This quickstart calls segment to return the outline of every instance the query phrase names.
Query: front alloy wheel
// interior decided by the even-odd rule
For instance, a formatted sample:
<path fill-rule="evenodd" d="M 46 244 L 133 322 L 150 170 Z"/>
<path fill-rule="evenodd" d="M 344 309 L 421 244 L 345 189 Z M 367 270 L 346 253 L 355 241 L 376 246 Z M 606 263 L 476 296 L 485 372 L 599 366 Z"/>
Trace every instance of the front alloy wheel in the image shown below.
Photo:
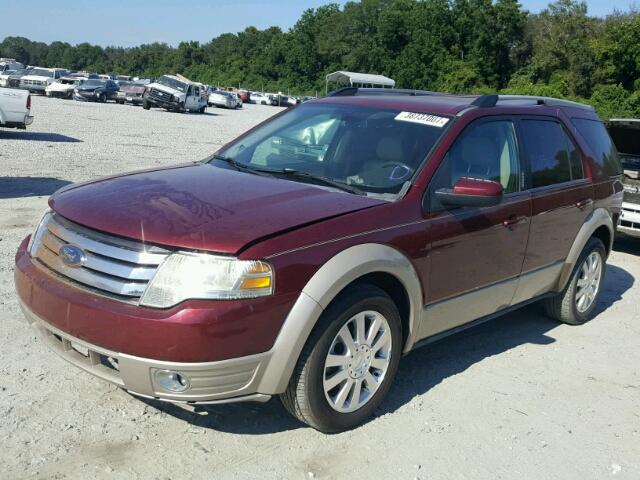
<path fill-rule="evenodd" d="M 360 408 L 370 400 L 378 389 L 388 370 L 391 358 L 392 342 L 389 324 L 385 317 L 378 312 L 369 310 L 357 314 L 348 321 L 340 330 L 334 339 L 325 360 L 323 382 L 325 396 L 331 407 L 338 412 L 345 413 L 354 411 Z"/>
<path fill-rule="evenodd" d="M 358 284 L 347 288 L 337 296 L 325 310 L 308 339 L 297 363 L 287 389 L 281 396 L 282 403 L 291 414 L 303 422 L 323 432 L 340 432 L 354 427 L 366 421 L 385 397 L 392 383 L 397 370 L 402 350 L 402 323 L 396 303 L 381 289 L 371 284 Z"/>

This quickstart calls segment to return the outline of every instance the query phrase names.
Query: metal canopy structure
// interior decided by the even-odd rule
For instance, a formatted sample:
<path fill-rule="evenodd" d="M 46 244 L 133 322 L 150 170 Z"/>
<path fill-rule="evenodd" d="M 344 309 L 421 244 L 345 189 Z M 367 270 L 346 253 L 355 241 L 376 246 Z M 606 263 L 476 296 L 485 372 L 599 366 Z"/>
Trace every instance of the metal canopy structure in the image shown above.
<path fill-rule="evenodd" d="M 342 71 L 338 71 L 326 75 L 326 88 L 325 94 L 328 90 L 328 86 L 329 82 L 335 82 L 339 86 L 372 87 L 389 87 L 393 88 L 396 82 L 392 79 L 382 75 Z"/>

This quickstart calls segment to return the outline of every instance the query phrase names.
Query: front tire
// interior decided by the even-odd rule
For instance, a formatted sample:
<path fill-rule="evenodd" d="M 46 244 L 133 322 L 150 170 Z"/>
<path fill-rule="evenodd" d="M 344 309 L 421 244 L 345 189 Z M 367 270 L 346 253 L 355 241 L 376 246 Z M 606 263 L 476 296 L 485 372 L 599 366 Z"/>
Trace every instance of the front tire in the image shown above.
<path fill-rule="evenodd" d="M 142 106 L 144 110 L 150 110 L 150 106 L 148 101 L 144 100 L 143 101 Z"/>
<path fill-rule="evenodd" d="M 594 311 L 601 293 L 606 269 L 606 251 L 604 245 L 599 238 L 591 237 L 579 257 L 571 277 L 563 292 L 545 301 L 545 308 L 548 315 L 561 322 L 573 325 L 581 325 L 590 319 Z"/>
<path fill-rule="evenodd" d="M 370 284 L 361 284 L 346 289 L 326 309 L 303 349 L 287 389 L 281 396 L 282 403 L 294 417 L 320 431 L 330 433 L 348 430 L 366 421 L 387 394 L 396 374 L 402 350 L 402 331 L 400 315 L 394 302 L 384 291 Z"/>

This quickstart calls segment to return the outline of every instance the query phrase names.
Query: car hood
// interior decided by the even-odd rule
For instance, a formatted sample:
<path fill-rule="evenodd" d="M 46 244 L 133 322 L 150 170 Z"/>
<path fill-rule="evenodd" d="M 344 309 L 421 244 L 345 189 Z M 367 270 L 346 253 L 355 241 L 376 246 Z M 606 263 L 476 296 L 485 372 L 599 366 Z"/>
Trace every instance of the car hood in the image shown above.
<path fill-rule="evenodd" d="M 95 86 L 88 86 L 80 85 L 75 88 L 80 91 L 94 91 L 94 90 L 103 88 L 105 87 L 101 85 Z"/>
<path fill-rule="evenodd" d="M 48 81 L 53 79 L 52 78 L 47 76 L 31 75 L 22 75 L 24 76 L 18 76 L 22 79 L 29 80 Z"/>
<path fill-rule="evenodd" d="M 124 86 L 120 87 L 120 91 L 122 92 L 129 93 L 143 93 L 145 89 L 145 87 L 141 85 L 138 85 L 134 86 Z"/>
<path fill-rule="evenodd" d="M 355 195 L 282 179 L 260 176 L 205 164 L 190 164 L 182 166 L 134 173 L 66 187 L 54 194 L 49 201 L 50 207 L 61 215 L 81 225 L 101 231 L 154 244 L 232 254 L 238 253 L 247 245 L 268 237 L 322 220 L 385 203 L 381 200 Z"/>
<path fill-rule="evenodd" d="M 170 87 L 156 83 L 152 83 L 147 85 L 147 88 L 152 88 L 177 96 L 185 95 L 184 93 L 176 89 L 174 89 Z"/>

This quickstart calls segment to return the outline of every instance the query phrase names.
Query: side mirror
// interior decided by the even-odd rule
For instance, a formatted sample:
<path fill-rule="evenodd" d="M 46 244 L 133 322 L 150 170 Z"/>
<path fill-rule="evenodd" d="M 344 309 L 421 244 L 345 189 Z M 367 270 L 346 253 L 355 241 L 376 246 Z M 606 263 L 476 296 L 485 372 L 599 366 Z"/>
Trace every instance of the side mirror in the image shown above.
<path fill-rule="evenodd" d="M 502 185 L 496 181 L 465 177 L 461 177 L 456 182 L 452 189 L 446 188 L 442 188 L 435 191 L 435 195 L 442 204 L 446 206 L 465 206 L 480 207 L 493 206 L 499 204 L 502 199 L 503 189 Z"/>

